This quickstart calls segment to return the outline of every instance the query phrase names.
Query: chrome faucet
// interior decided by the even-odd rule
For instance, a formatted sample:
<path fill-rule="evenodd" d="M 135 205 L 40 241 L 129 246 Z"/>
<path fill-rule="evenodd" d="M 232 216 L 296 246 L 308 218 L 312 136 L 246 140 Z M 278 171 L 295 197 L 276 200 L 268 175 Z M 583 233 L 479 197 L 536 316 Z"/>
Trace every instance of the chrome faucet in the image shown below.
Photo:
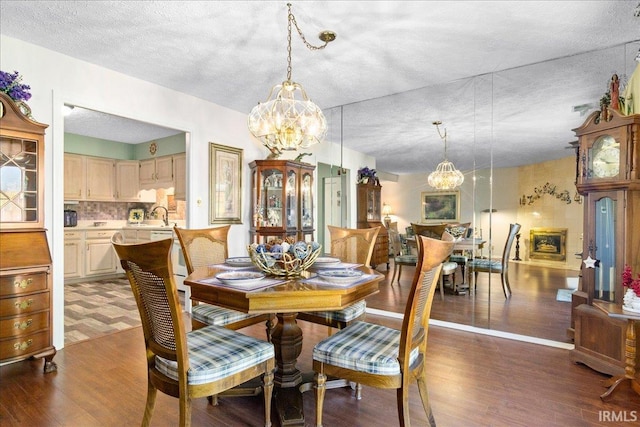
<path fill-rule="evenodd" d="M 165 226 L 168 226 L 169 225 L 168 216 L 168 211 L 166 207 L 159 205 L 152 209 L 151 214 L 155 214 L 156 210 L 160 208 L 164 210 L 164 215 L 163 222 Z"/>

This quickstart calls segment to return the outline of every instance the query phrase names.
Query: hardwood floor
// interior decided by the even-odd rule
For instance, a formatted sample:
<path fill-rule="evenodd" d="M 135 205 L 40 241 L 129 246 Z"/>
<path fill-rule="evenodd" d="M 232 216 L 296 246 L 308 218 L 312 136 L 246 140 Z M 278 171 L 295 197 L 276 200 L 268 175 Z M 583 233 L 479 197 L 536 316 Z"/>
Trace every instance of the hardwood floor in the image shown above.
<path fill-rule="evenodd" d="M 598 396 L 605 390 L 600 383 L 606 377 L 584 366 L 571 363 L 566 350 L 430 326 L 427 364 L 430 374 L 428 383 L 433 411 L 439 426 L 529 426 L 631 426 L 633 417 L 640 419 L 640 397 L 625 386 L 616 391 L 609 402 L 603 403 Z M 140 424 L 144 410 L 146 391 L 146 371 L 141 327 L 131 329 L 71 345 L 59 351 L 55 359 L 59 371 L 51 374 L 42 374 L 42 361 L 27 361 L 0 367 L 0 426 L 63 426 L 128 426 Z M 327 390 L 324 419 L 326 426 L 349 427 L 398 426 L 395 405 L 395 392 L 364 387 L 362 401 L 356 401 L 350 389 Z M 218 407 L 209 406 L 205 398 L 194 402 L 193 425 L 261 426 L 262 398 L 248 398 L 222 398 Z M 178 400 L 159 393 L 152 422 L 152 426 L 176 426 L 178 419 Z M 311 349 L 316 341 L 326 336 L 326 328 L 300 321 L 304 334 L 303 350 L 298 366 L 305 371 L 311 368 Z M 411 414 L 414 427 L 426 424 L 415 385 L 411 391 Z M 303 397 L 308 426 L 314 425 L 314 392 L 307 392 Z M 400 321 L 368 315 L 368 320 L 397 328 Z M 255 325 L 241 331 L 259 338 L 264 337 L 263 326 Z"/>
<path fill-rule="evenodd" d="M 510 282 L 512 290 L 512 297 L 506 301 L 502 292 L 499 274 L 479 274 L 476 294 L 454 295 L 448 288 L 443 302 L 436 293 L 432 309 L 431 318 L 443 321 L 484 328 L 561 342 L 568 343 L 567 330 L 570 326 L 571 314 L 571 303 L 556 300 L 557 291 L 567 287 L 566 281 L 567 277 L 578 277 L 578 271 L 548 268 L 520 263 L 510 263 Z M 415 268 L 410 266 L 403 266 L 400 284 L 389 284 L 393 268 L 392 264 L 388 273 L 382 266 L 379 271 L 387 275 L 387 279 L 381 284 L 379 293 L 366 299 L 368 307 L 393 312 L 402 312 Z M 456 278 L 456 283 L 462 283 L 462 275 L 459 269 Z"/>

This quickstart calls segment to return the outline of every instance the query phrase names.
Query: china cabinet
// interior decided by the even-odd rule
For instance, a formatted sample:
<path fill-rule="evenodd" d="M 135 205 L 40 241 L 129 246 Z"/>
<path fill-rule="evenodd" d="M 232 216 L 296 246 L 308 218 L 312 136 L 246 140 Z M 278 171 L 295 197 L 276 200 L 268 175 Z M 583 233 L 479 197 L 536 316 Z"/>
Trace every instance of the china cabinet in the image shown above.
<path fill-rule="evenodd" d="M 572 326 L 568 333 L 573 336 L 576 348 L 572 352 L 572 361 L 583 363 L 598 371 L 612 375 L 623 374 L 625 366 L 625 321 L 611 318 L 593 306 L 594 302 L 610 302 L 621 305 L 623 297 L 622 272 L 625 265 L 631 266 L 634 275 L 640 272 L 640 240 L 637 235 L 640 222 L 640 114 L 624 116 L 611 109 L 604 120 L 599 111 L 589 116 L 583 125 L 574 130 L 579 140 L 573 144 L 577 150 L 576 186 L 578 191 L 584 198 L 583 246 L 581 271 L 578 290 L 572 294 Z"/>
<path fill-rule="evenodd" d="M 52 263 L 44 225 L 44 171 L 44 133 L 47 125 L 35 122 L 21 112 L 19 106 L 4 94 L 0 92 L 0 364 L 32 358 L 45 358 L 44 371 L 48 373 L 57 369 L 53 359 L 57 351 L 53 346 L 51 304 L 52 277 L 51 273 Z"/>
<path fill-rule="evenodd" d="M 312 195 L 314 165 L 288 160 L 256 160 L 250 164 L 252 196 L 251 201 L 252 222 L 250 229 L 251 242 L 263 243 L 272 238 L 284 238 L 289 236 L 296 240 L 312 241 L 315 229 L 314 225 Z"/>
<path fill-rule="evenodd" d="M 388 269 L 389 263 L 388 234 L 386 228 L 381 221 L 382 216 L 381 189 L 381 185 L 371 180 L 367 183 L 357 183 L 357 228 L 366 228 L 381 227 L 375 244 L 370 266 L 374 267 L 386 263 Z"/>

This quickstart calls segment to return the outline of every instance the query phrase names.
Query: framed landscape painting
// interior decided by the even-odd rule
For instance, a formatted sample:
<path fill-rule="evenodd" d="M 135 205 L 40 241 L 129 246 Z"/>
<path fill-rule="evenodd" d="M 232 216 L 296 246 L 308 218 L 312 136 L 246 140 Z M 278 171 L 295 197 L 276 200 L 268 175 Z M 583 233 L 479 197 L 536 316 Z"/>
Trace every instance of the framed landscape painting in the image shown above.
<path fill-rule="evenodd" d="M 460 208 L 460 192 L 421 192 L 421 223 L 459 222 Z"/>
<path fill-rule="evenodd" d="M 209 188 L 210 194 L 210 223 L 238 224 L 242 223 L 241 218 L 241 200 L 242 196 L 241 189 L 242 165 L 242 149 L 210 143 L 210 184 Z"/>

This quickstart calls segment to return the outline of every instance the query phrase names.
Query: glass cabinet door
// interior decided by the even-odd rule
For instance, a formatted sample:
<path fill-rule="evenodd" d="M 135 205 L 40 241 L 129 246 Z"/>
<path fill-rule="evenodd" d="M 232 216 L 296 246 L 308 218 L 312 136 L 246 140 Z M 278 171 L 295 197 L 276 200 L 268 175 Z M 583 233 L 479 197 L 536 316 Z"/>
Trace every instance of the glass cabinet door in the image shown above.
<path fill-rule="evenodd" d="M 283 208 L 282 191 L 284 183 L 284 175 L 282 171 L 277 169 L 266 169 L 262 171 L 261 183 L 262 187 L 260 204 L 263 208 L 263 226 L 276 227 L 282 227 L 283 224 L 282 215 Z"/>
<path fill-rule="evenodd" d="M 296 171 L 292 169 L 288 169 L 287 172 L 286 201 L 286 225 L 287 229 L 297 229 L 297 206 L 298 202 L 297 187 L 297 175 Z"/>
<path fill-rule="evenodd" d="M 304 172 L 302 176 L 301 197 L 301 204 L 302 202 L 301 210 L 302 214 L 301 223 L 303 229 L 313 228 L 313 217 L 312 194 L 312 173 Z"/>
<path fill-rule="evenodd" d="M 37 141 L 17 138 L 11 138 L 2 136 L 0 140 L 0 222 L 38 222 L 38 166 Z"/>
<path fill-rule="evenodd" d="M 594 253 L 593 257 L 599 261 L 594 270 L 594 291 L 593 298 L 606 301 L 615 301 L 615 284 L 621 272 L 616 271 L 616 219 L 617 201 L 610 197 L 604 197 L 595 201 L 594 218 L 595 222 L 593 249 Z"/>

